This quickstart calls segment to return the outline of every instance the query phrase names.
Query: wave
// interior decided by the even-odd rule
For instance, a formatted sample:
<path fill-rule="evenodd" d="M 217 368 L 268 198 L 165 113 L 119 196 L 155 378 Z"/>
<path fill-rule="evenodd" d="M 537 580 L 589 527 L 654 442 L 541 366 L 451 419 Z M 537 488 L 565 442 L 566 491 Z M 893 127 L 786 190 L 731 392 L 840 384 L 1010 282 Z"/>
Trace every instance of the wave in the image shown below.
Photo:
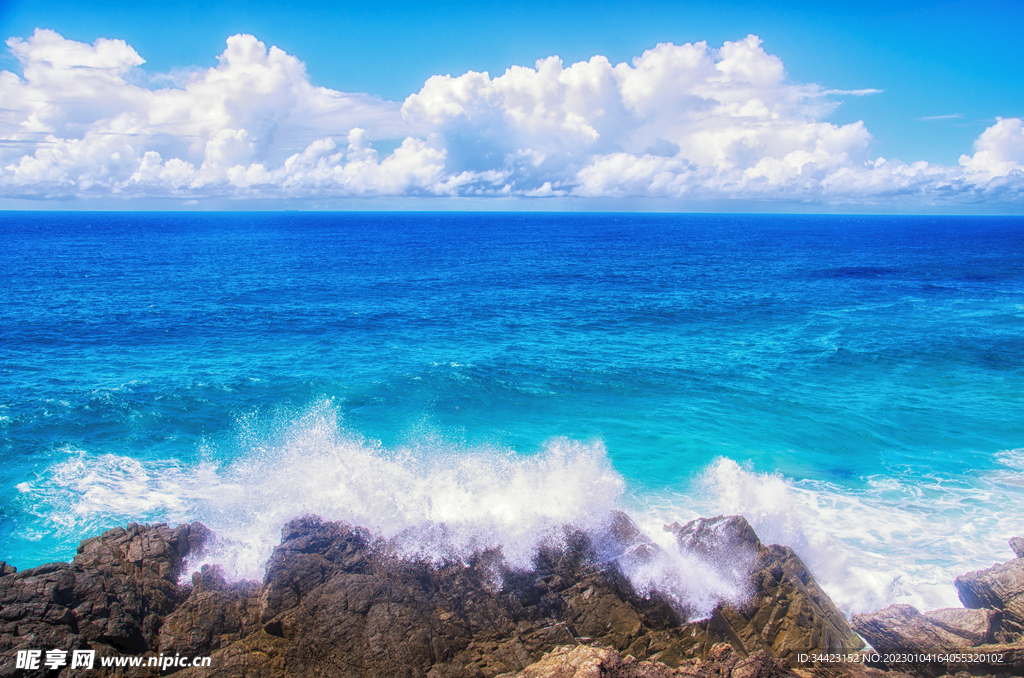
<path fill-rule="evenodd" d="M 910 604 L 922 610 L 961 606 L 952 582 L 957 575 L 1012 558 L 1006 541 L 1020 530 L 1019 518 L 1024 498 L 1018 474 L 1003 469 L 980 475 L 973 483 L 932 476 L 874 476 L 863 479 L 863 487 L 851 488 L 814 480 L 794 480 L 777 473 L 759 473 L 729 458 L 719 458 L 706 467 L 686 493 L 635 498 L 648 530 L 663 521 L 719 513 L 744 515 L 764 542 L 789 545 L 802 557 L 823 587 L 847 615 L 877 610 L 894 603 Z M 1017 478 L 1017 487 L 1007 482 L 1009 477 Z"/>
<path fill-rule="evenodd" d="M 700 516 L 743 514 L 765 542 L 791 545 L 846 614 L 878 609 L 898 601 L 926 609 L 958 605 L 952 583 L 953 576 L 1006 559 L 1004 543 L 1016 527 L 1008 499 L 1020 508 L 1020 485 L 970 485 L 931 478 L 873 477 L 859 490 L 756 472 L 727 457 L 715 460 L 688 486 L 673 492 L 645 492 L 633 486 L 614 469 L 602 442 L 555 439 L 534 455 L 489 448 L 468 449 L 426 436 L 416 444 L 390 449 L 346 431 L 329 399 L 296 416 L 272 421 L 245 420 L 231 442 L 207 448 L 204 462 L 189 464 L 176 460 L 143 460 L 73 449 L 36 481 L 20 484 L 21 500 L 54 537 L 71 541 L 129 521 L 203 522 L 218 534 L 217 546 L 191 567 L 215 561 L 234 579 L 260 579 L 285 522 L 305 512 L 360 525 L 382 536 L 403 556 L 434 561 L 466 560 L 480 550 L 499 548 L 512 568 L 528 568 L 539 546 L 564 540 L 567 526 L 597 534 L 607 528 L 613 511 L 624 510 L 662 548 L 656 560 L 626 564 L 627 574 L 641 593 L 660 592 L 697 616 L 707 615 L 721 601 L 737 601 L 745 595 L 743 563 L 711 563 L 678 550 L 663 525 Z"/>

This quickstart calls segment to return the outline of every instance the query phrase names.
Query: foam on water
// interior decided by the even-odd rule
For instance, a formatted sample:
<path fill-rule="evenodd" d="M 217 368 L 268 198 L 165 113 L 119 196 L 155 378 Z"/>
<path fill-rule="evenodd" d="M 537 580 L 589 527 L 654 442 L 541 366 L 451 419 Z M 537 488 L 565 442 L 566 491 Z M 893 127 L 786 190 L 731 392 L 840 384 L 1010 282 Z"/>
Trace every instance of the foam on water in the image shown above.
<path fill-rule="evenodd" d="M 216 561 L 234 578 L 259 579 L 285 522 L 305 512 L 360 525 L 387 539 L 404 556 L 435 561 L 462 560 L 483 549 L 500 548 L 511 567 L 527 568 L 540 544 L 563 540 L 567 526 L 595 533 L 607 527 L 613 510 L 625 510 L 662 549 L 656 558 L 620 561 L 640 593 L 660 592 L 696 615 L 708 614 L 717 602 L 743 598 L 747 560 L 711 563 L 676 548 L 673 536 L 662 529 L 666 523 L 722 514 L 743 514 L 765 542 L 792 546 L 846 614 L 878 609 L 896 601 L 927 609 L 959 605 L 951 580 L 957 575 L 1010 557 L 1000 545 L 1018 530 L 1008 505 L 1024 505 L 1020 476 L 1021 450 L 1009 450 L 998 455 L 1003 467 L 971 485 L 932 477 L 871 477 L 858 489 L 756 472 L 728 458 L 717 458 L 692 484 L 673 493 L 632 491 L 611 463 L 602 443 L 554 439 L 532 456 L 487 447 L 468 449 L 425 435 L 415 443 L 389 450 L 344 430 L 333 402 L 326 400 L 298 415 L 265 422 L 254 416 L 243 421 L 231 442 L 207 447 L 207 461 L 189 465 L 173 460 L 140 460 L 72 448 L 38 480 L 18 485 L 23 501 L 55 537 L 69 543 L 109 526 L 134 521 L 203 522 L 218 534 L 217 547 L 191 566 Z"/>
<path fill-rule="evenodd" d="M 569 523 L 585 529 L 605 517 L 623 491 L 623 479 L 611 468 L 601 444 L 554 440 L 536 456 L 519 456 L 509 451 L 444 449 L 431 444 L 388 450 L 344 432 L 329 404 L 321 404 L 275 433 L 271 439 L 252 440 L 251 432 L 242 432 L 237 442 L 246 448 L 229 464 L 209 462 L 187 467 L 172 461 L 142 462 L 115 455 L 95 455 L 79 450 L 53 467 L 44 482 L 22 484 L 20 488 L 55 528 L 74 531 L 119 519 L 201 520 L 218 533 L 221 549 L 214 555 L 234 577 L 258 578 L 273 546 L 279 543 L 281 525 L 300 514 L 312 512 L 330 520 L 347 520 L 396 541 L 407 555 L 436 559 L 465 557 L 480 549 L 502 546 L 506 558 L 515 566 L 527 566 L 538 541 L 553 536 Z"/>
<path fill-rule="evenodd" d="M 218 534 L 216 546 L 190 565 L 193 572 L 206 563 L 220 563 L 231 578 L 259 579 L 286 521 L 306 513 L 363 526 L 385 539 L 402 556 L 436 562 L 465 560 L 484 549 L 499 548 L 511 568 L 529 568 L 540 545 L 563 542 L 570 527 L 596 535 L 606 530 L 626 488 L 623 478 L 612 468 L 602 443 L 554 439 L 535 455 L 520 455 L 509 450 L 456 448 L 428 437 L 418 444 L 391 450 L 349 434 L 339 424 L 332 402 L 325 401 L 293 420 L 271 428 L 250 421 L 233 441 L 235 461 L 224 464 L 205 462 L 190 466 L 171 461 L 139 461 L 116 455 L 71 450 L 40 479 L 19 485 L 24 501 L 58 535 L 71 540 L 113 524 L 140 520 L 178 522 L 200 520 Z M 665 547 L 652 558 L 639 560 L 624 556 L 619 560 L 641 594 L 662 593 L 690 615 L 705 616 L 722 600 L 739 601 L 745 593 L 745 563 L 712 563 L 677 549 L 669 536 L 659 530 L 652 535 Z"/>
<path fill-rule="evenodd" d="M 1020 532 L 1019 510 L 1007 510 L 1011 506 L 1024 507 L 1024 492 L 1019 483 L 1019 474 L 1007 469 L 981 475 L 973 485 L 935 477 L 868 477 L 863 488 L 848 488 L 821 481 L 787 479 L 778 473 L 758 473 L 728 458 L 719 458 L 707 467 L 689 492 L 672 495 L 634 498 L 644 515 L 640 522 L 649 530 L 668 520 L 715 514 L 744 514 L 764 542 L 790 545 L 805 561 L 829 594 L 847 614 L 872 611 L 894 603 L 912 604 L 922 610 L 961 606 L 952 582 L 956 576 L 1013 557 L 1006 544 L 1007 537 Z M 1015 477 L 1017 485 L 1005 483 Z"/>

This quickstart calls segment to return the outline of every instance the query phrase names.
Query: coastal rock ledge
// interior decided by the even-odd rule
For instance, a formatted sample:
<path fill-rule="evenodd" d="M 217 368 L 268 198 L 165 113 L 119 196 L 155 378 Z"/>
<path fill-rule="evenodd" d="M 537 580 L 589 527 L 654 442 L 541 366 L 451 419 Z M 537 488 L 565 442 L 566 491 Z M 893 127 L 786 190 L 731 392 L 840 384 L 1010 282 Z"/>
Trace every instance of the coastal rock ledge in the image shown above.
<path fill-rule="evenodd" d="M 743 606 L 720 605 L 707 620 L 688 621 L 686 612 L 663 597 L 638 595 L 623 572 L 658 555 L 658 548 L 623 514 L 618 514 L 601 534 L 569 533 L 564 546 L 541 548 L 530 571 L 510 570 L 498 552 L 481 552 L 468 563 L 431 564 L 397 559 L 384 542 L 363 529 L 306 515 L 285 525 L 262 582 L 227 583 L 219 567 L 205 565 L 188 584 L 178 584 L 187 559 L 211 544 L 215 536 L 199 522 L 175 527 L 133 524 L 84 541 L 72 563 L 52 563 L 20 572 L 0 562 L 0 676 L 138 676 L 290 678 L 307 676 L 441 678 L 625 678 L 685 676 L 696 678 L 763 678 L 903 675 L 853 663 L 816 665 L 799 655 L 854 654 L 864 644 L 791 548 L 763 544 L 743 517 L 720 517 L 667 526 L 680 546 L 712 562 L 743 561 L 751 592 Z M 942 647 L 1000 647 L 1020 658 L 1017 590 L 1001 573 L 971 581 L 978 609 L 920 615 L 913 608 L 887 613 L 884 629 L 927 628 Z M 17 650 L 94 650 L 97 656 L 211 656 L 210 667 L 161 670 L 153 667 L 73 669 L 67 666 L 26 671 L 15 666 Z M 968 667 L 971 675 L 1021 675 L 1018 665 Z M 897 669 L 922 676 L 953 674 L 962 667 L 906 666 Z M 1010 596 L 1000 608 L 991 595 Z"/>

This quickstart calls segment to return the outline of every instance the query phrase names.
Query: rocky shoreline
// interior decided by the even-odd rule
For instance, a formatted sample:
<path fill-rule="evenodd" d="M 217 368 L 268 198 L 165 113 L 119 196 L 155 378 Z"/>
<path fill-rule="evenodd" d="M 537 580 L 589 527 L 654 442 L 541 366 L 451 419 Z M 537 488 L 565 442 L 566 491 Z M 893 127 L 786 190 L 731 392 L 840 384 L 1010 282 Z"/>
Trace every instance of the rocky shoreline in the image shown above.
<path fill-rule="evenodd" d="M 679 547 L 713 562 L 743 559 L 749 592 L 743 605 L 720 604 L 708 619 L 689 621 L 687 610 L 662 595 L 639 596 L 623 572 L 656 558 L 659 548 L 623 514 L 616 514 L 602 534 L 570 533 L 562 546 L 541 548 L 530 571 L 511 570 L 497 552 L 483 551 L 466 563 L 433 564 L 399 559 L 383 541 L 360 528 L 307 515 L 285 525 L 262 582 L 227 583 L 218 566 L 204 566 L 189 584 L 178 584 L 187 560 L 216 539 L 204 525 L 130 525 L 82 542 L 73 563 L 52 563 L 20 572 L 0 562 L 0 676 L 179 676 L 305 677 L 546 678 L 654 677 L 745 678 L 871 676 L 1024 676 L 1024 557 L 957 578 L 956 587 L 965 607 L 922 613 L 904 604 L 847 621 L 790 547 L 763 544 L 743 517 L 720 517 L 666 526 Z M 93 650 L 97 656 L 210 657 L 209 667 L 72 668 L 68 665 L 30 670 L 15 667 L 18 650 Z M 870 643 L 882 660 L 868 667 L 862 637 Z M 1001 662 L 971 660 L 982 656 L 1003 658 Z"/>

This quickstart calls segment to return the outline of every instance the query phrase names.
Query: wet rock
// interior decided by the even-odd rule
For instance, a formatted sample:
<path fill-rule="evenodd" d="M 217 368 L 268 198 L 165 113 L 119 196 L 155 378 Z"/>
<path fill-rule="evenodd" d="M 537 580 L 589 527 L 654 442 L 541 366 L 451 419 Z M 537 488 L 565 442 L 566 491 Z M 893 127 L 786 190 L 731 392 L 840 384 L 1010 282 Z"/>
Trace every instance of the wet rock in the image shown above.
<path fill-rule="evenodd" d="M 958 596 L 965 607 L 975 609 L 989 609 L 1001 611 L 1003 615 L 1002 623 L 1007 630 L 1014 634 L 1024 633 L 1024 558 L 1018 558 L 983 570 L 971 572 L 956 578 L 954 582 L 957 590 Z"/>
<path fill-rule="evenodd" d="M 762 649 L 796 667 L 799 654 L 853 653 L 863 647 L 863 643 L 842 614 L 817 583 L 802 560 L 787 546 L 763 545 L 748 522 L 740 516 L 720 517 L 701 519 L 682 526 L 674 524 L 665 528 L 675 534 L 682 548 L 690 549 L 720 564 L 733 560 L 748 560 L 750 596 L 744 606 L 723 605 L 716 609 L 711 619 L 684 627 L 683 658 L 705 658 L 715 643 L 727 642 L 744 656 Z"/>
<path fill-rule="evenodd" d="M 204 565 L 199 573 L 193 574 L 191 594 L 175 611 L 164 618 L 160 630 L 159 651 L 166 655 L 180 654 L 194 656 L 205 656 L 259 630 L 259 583 L 249 581 L 227 584 L 221 569 L 217 566 Z"/>
<path fill-rule="evenodd" d="M 62 649 L 91 648 L 107 654 L 212 655 L 211 667 L 181 669 L 177 677 L 220 676 L 288 678 L 293 676 L 479 678 L 526 671 L 547 659 L 554 670 L 625 676 L 683 675 L 704 678 L 769 678 L 786 675 L 794 654 L 850 645 L 848 626 L 790 549 L 762 545 L 743 518 L 718 518 L 675 527 L 678 542 L 750 581 L 751 601 L 742 607 L 721 606 L 710 620 L 686 624 L 685 612 L 657 595 L 639 596 L 623 572 L 665 554 L 623 514 L 615 514 L 605 530 L 589 535 L 568 529 L 563 545 L 541 547 L 529 571 L 511 570 L 498 551 L 486 551 L 465 562 L 436 564 L 398 559 L 387 544 L 362 529 L 309 516 L 289 522 L 268 564 L 264 582 L 227 582 L 218 567 L 206 566 L 185 587 L 177 583 L 187 556 L 201 548 L 210 532 L 198 524 L 177 527 L 129 525 L 83 542 L 73 564 L 59 563 L 0 577 L 0 650 L 7 652 L 41 641 Z"/>
<path fill-rule="evenodd" d="M 594 546 L 581 536 L 568 539 L 568 549 L 541 551 L 536 570 L 526 573 L 508 571 L 496 553 L 482 553 L 469 564 L 456 563 L 441 566 L 403 561 L 390 556 L 385 545 L 358 528 L 308 517 L 292 522 L 284 529 L 284 539 L 268 563 L 267 576 L 256 602 L 259 631 L 213 652 L 215 671 L 190 670 L 186 675 L 211 675 L 241 670 L 250 676 L 275 675 L 275 665 L 288 666 L 289 675 L 378 676 L 420 675 L 443 676 L 493 675 L 521 670 L 557 646 L 584 637 L 624 648 L 650 628 L 643 609 L 656 607 L 634 596 L 614 570 L 596 565 Z M 181 632 L 190 625 L 169 619 L 165 649 L 177 648 Z M 196 617 L 199 607 L 188 608 L 203 589 L 198 584 L 183 607 L 192 610 L 183 620 Z M 235 628 L 243 628 L 250 609 L 239 607 Z M 207 630 L 202 639 L 216 635 Z"/>
<path fill-rule="evenodd" d="M 1009 539 L 1009 544 L 1014 553 L 1017 558 L 1024 558 L 1024 540 L 1020 537 L 1014 536 Z"/>
<path fill-rule="evenodd" d="M 617 563 L 628 568 L 634 565 L 650 562 L 662 550 L 648 536 L 641 531 L 625 513 L 614 511 L 609 527 L 594 539 L 594 551 L 598 560 L 605 563 Z"/>
<path fill-rule="evenodd" d="M 702 518 L 691 521 L 682 526 L 677 523 L 667 526 L 666 531 L 672 532 L 683 549 L 701 554 L 717 561 L 724 557 L 738 558 L 745 554 L 754 557 L 762 547 L 759 537 L 743 516 L 718 516 L 713 518 Z"/>
<path fill-rule="evenodd" d="M 386 545 L 358 528 L 307 517 L 285 526 L 282 542 L 268 564 L 266 581 L 258 596 L 258 631 L 212 652 L 217 671 L 244 672 L 250 676 L 275 675 L 273 666 L 288 666 L 288 676 L 324 673 L 339 676 L 490 676 L 524 670 L 560 645 L 599 646 L 672 668 L 697 658 L 708 660 L 715 645 L 724 639 L 736 648 L 735 660 L 744 662 L 754 655 L 796 662 L 795 654 L 860 646 L 859 640 L 790 549 L 763 546 L 743 518 L 722 518 L 675 527 L 686 547 L 700 549 L 705 558 L 744 559 L 755 574 L 752 603 L 742 609 L 722 607 L 712 619 L 688 625 L 666 600 L 638 597 L 619 567 L 656 556 L 659 550 L 624 514 L 614 515 L 608 529 L 592 537 L 577 533 L 568 536 L 565 548 L 542 549 L 530 573 L 509 571 L 496 553 L 482 553 L 470 563 L 441 566 L 401 561 L 389 556 Z M 167 622 L 165 653 L 180 642 L 173 629 L 189 625 Z M 245 614 L 240 608 L 232 629 L 245 628 Z M 574 659 L 561 653 L 556 661 L 568 667 Z M 186 675 L 215 675 L 192 668 Z M 203 639 L 217 635 L 204 630 Z M 203 589 L 197 583 L 193 597 Z"/>

